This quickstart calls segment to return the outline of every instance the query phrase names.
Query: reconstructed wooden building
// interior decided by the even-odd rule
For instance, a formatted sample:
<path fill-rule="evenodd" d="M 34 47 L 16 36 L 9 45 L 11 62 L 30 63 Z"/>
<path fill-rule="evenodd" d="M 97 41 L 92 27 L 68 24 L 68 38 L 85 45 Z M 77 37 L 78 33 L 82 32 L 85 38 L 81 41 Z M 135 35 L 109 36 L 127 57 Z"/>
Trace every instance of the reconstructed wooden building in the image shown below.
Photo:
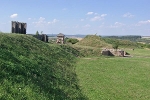
<path fill-rule="evenodd" d="M 65 35 L 61 33 L 60 32 L 57 36 L 57 39 L 56 43 L 64 44 L 64 39 Z"/>

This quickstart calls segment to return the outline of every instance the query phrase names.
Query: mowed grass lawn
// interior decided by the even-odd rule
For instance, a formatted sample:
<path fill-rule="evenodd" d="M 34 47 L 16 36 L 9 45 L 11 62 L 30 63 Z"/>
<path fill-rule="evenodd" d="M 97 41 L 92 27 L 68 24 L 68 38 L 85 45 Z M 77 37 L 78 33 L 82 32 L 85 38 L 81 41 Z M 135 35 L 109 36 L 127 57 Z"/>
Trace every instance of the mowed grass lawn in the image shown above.
<path fill-rule="evenodd" d="M 140 49 L 136 50 L 133 51 L 129 50 L 128 51 L 129 53 L 133 55 L 133 57 L 111 57 L 87 58 L 80 58 L 77 64 L 76 72 L 79 80 L 79 83 L 83 92 L 89 99 L 90 100 L 150 100 L 150 50 Z"/>

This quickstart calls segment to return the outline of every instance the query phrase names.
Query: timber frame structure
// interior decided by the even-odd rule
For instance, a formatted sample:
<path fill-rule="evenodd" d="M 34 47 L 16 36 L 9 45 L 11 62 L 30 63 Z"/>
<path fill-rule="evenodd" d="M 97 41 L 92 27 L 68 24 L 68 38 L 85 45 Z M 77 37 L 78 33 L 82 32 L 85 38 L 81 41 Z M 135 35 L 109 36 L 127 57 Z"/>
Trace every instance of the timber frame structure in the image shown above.
<path fill-rule="evenodd" d="M 64 44 L 64 39 L 65 35 L 61 33 L 60 32 L 57 36 L 57 40 L 56 43 L 60 44 Z"/>

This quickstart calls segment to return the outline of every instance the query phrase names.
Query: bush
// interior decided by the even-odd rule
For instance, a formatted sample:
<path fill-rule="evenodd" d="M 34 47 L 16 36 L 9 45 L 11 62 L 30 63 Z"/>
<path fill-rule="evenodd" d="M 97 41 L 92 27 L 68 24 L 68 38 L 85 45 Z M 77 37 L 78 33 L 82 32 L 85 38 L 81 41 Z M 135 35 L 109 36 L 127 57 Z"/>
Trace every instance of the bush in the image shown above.
<path fill-rule="evenodd" d="M 115 43 L 111 45 L 113 46 L 112 47 L 117 50 L 119 45 L 117 44 L 119 43 Z"/>
<path fill-rule="evenodd" d="M 146 47 L 149 48 L 150 48 L 150 44 L 146 44 Z"/>
<path fill-rule="evenodd" d="M 78 42 L 79 42 L 79 40 L 74 38 L 69 38 L 65 41 L 68 43 L 74 44 Z"/>

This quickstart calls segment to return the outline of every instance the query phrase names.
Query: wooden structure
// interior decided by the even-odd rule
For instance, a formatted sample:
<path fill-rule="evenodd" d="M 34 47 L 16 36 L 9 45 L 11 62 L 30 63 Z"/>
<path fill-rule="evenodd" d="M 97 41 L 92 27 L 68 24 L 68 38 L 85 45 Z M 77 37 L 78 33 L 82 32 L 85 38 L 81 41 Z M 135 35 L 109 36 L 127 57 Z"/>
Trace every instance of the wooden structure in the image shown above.
<path fill-rule="evenodd" d="M 23 23 L 15 21 L 12 21 L 11 24 L 11 32 L 13 33 L 26 34 L 27 24 L 28 23 Z"/>
<path fill-rule="evenodd" d="M 64 39 L 65 35 L 61 33 L 60 32 L 57 36 L 57 40 L 56 43 L 63 44 L 64 44 Z"/>

